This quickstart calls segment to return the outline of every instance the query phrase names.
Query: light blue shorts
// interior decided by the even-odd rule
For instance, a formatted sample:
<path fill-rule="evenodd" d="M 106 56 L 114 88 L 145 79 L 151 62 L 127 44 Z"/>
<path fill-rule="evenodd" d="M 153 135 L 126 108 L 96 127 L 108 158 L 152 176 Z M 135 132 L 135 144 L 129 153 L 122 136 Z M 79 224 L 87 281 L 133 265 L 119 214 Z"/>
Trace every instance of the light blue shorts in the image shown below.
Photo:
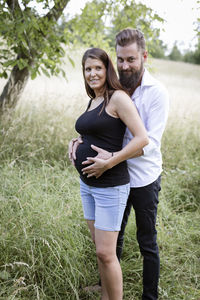
<path fill-rule="evenodd" d="M 80 179 L 80 190 L 82 201 L 84 214 L 84 218 L 88 220 L 95 220 L 94 226 L 98 229 L 108 231 L 120 231 L 123 216 L 130 189 L 130 184 L 122 185 L 113 187 L 99 188 L 90 186 L 86 184 Z"/>

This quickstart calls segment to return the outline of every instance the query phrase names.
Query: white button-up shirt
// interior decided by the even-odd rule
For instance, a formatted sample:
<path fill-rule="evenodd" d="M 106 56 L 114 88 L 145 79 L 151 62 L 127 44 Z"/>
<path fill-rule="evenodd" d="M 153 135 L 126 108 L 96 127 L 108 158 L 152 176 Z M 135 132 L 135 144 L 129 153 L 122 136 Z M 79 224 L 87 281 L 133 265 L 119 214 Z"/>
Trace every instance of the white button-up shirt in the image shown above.
<path fill-rule="evenodd" d="M 145 69 L 142 79 L 141 85 L 137 88 L 131 97 L 134 102 L 136 106 L 140 116 L 146 128 L 149 139 L 149 144 L 143 148 L 144 155 L 134 158 L 127 160 L 128 168 L 130 176 L 130 181 L 131 187 L 140 187 L 145 186 L 155 181 L 162 172 L 161 139 L 165 128 L 168 115 L 169 107 L 169 100 L 168 93 L 164 86 L 158 81 L 151 76 L 149 72 Z M 124 139 L 124 147 L 133 137 L 127 127 Z"/>

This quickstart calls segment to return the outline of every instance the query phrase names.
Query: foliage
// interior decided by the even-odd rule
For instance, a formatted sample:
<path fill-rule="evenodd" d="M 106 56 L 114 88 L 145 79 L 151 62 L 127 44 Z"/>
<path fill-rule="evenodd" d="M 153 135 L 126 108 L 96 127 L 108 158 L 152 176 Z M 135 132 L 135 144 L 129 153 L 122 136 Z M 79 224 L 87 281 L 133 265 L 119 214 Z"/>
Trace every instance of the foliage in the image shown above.
<path fill-rule="evenodd" d="M 183 56 L 183 61 L 196 64 L 200 64 L 200 36 L 198 39 L 198 42 L 194 51 L 186 51 L 186 52 Z"/>
<path fill-rule="evenodd" d="M 115 34 L 124 28 L 128 27 L 137 28 L 144 33 L 148 48 L 153 48 L 154 41 L 159 37 L 160 30 L 158 26 L 155 27 L 154 25 L 165 21 L 155 13 L 152 9 L 141 3 L 137 3 L 133 0 L 128 1 L 122 1 L 121 6 L 118 2 L 113 9 L 113 20 L 112 22 Z"/>
<path fill-rule="evenodd" d="M 130 26 L 134 27 L 138 26 L 147 35 L 147 40 L 152 41 L 153 38 L 158 38 L 159 30 L 152 27 L 153 20 L 164 21 L 156 14 L 154 14 L 152 10 L 141 4 L 136 4 L 135 0 L 123 1 L 125 0 L 118 0 L 114 1 L 110 0 L 94 0 L 90 3 L 86 3 L 85 7 L 81 14 L 63 24 L 62 18 L 59 25 L 57 22 L 67 4 L 71 0 L 36 0 L 42 7 L 44 12 L 43 15 L 38 13 L 33 0 L 25 0 L 20 2 L 13 0 L 0 0 L 0 45 L 1 49 L 0 60 L 0 77 L 8 78 L 10 72 L 10 76 L 0 96 L 0 108 L 3 112 L 9 107 L 14 107 L 18 101 L 24 89 L 30 74 L 32 79 L 43 72 L 46 76 L 57 75 L 61 72 L 64 77 L 65 73 L 61 66 L 62 57 L 65 55 L 64 46 L 76 45 L 78 43 L 83 45 L 101 47 L 108 50 L 109 46 L 113 44 L 114 38 L 113 34 L 123 27 Z M 73 60 L 68 56 L 69 61 L 73 64 Z"/>
<path fill-rule="evenodd" d="M 76 15 L 73 19 L 65 24 L 65 30 L 68 30 L 69 25 L 73 38 L 73 44 L 80 43 L 78 44 L 86 45 L 90 47 L 95 47 L 108 48 L 108 42 L 105 38 L 105 33 L 106 27 L 104 23 L 105 21 L 105 16 L 109 9 L 108 1 L 93 0 L 93 1 L 86 4 L 80 15 Z"/>
<path fill-rule="evenodd" d="M 196 64 L 200 64 L 200 37 L 199 35 L 197 46 L 196 44 L 196 48 L 194 52 L 194 61 Z"/>
<path fill-rule="evenodd" d="M 181 61 L 182 59 L 182 55 L 179 49 L 178 50 L 177 42 L 175 42 L 173 47 L 168 57 L 169 57 L 170 60 L 177 61 Z"/>
<path fill-rule="evenodd" d="M 166 58 L 165 53 L 167 49 L 167 45 L 165 45 L 163 41 L 159 39 L 156 39 L 154 43 L 154 45 L 152 48 L 150 45 L 149 50 L 150 55 L 152 55 L 152 57 L 157 58 L 164 58 L 162 59 Z"/>
<path fill-rule="evenodd" d="M 45 0 L 39 1 L 42 6 L 48 13 L 41 15 L 33 5 L 34 1 L 30 0 L 23 1 L 20 5 L 17 1 L 13 8 L 9 1 L 0 0 L 0 35 L 1 39 L 0 70 L 0 76 L 6 78 L 13 67 L 17 65 L 21 71 L 26 66 L 31 73 L 31 78 L 34 79 L 42 71 L 46 76 L 57 75 L 61 70 L 64 76 L 64 72 L 60 66 L 61 59 L 64 55 L 63 44 L 69 44 L 70 40 L 75 45 L 77 41 L 90 46 L 100 46 L 105 48 L 114 43 L 114 34 L 121 29 L 128 26 L 137 27 L 144 32 L 149 42 L 153 37 L 157 38 L 159 34 L 159 30 L 152 27 L 153 21 L 157 21 L 162 22 L 163 20 L 149 8 L 142 4 L 138 4 L 133 0 L 129 1 L 117 0 L 119 1 L 98 0 L 94 0 L 90 3 L 86 3 L 82 13 L 66 23 L 64 31 L 60 30 L 62 26 L 57 24 L 57 16 L 52 18 L 51 11 L 51 1 Z M 65 0 L 65 6 L 69 1 Z M 109 26 L 105 25 L 108 20 Z M 54 0 L 55 5 L 59 4 Z M 31 65 L 30 61 L 35 61 Z"/>
<path fill-rule="evenodd" d="M 173 48 L 169 56 L 168 55 L 169 59 L 173 60 L 177 60 L 179 61 L 183 60 L 185 62 L 197 64 L 200 64 L 200 18 L 198 18 L 196 22 L 196 31 L 198 40 L 194 51 L 189 50 L 189 49 L 182 55 L 178 48 L 176 43 L 175 43 Z M 197 1 L 197 3 L 200 4 L 200 1 L 198 0 Z M 198 8 L 199 10 L 200 8 L 200 7 Z"/>
<path fill-rule="evenodd" d="M 196 26 L 196 30 L 198 39 L 195 51 L 194 50 L 193 57 L 194 63 L 199 64 L 200 64 L 200 18 L 197 18 Z M 200 11 L 200 1 L 198 0 L 197 1 L 197 2 L 199 6 L 198 10 L 199 9 Z"/>
<path fill-rule="evenodd" d="M 152 24 L 165 21 L 157 15 L 152 9 L 143 4 L 139 3 L 137 4 L 135 0 L 126 1 L 122 0 L 111 1 L 107 0 L 99 1 L 101 0 L 93 0 L 91 3 L 87 3 L 81 14 L 76 16 L 65 24 L 67 29 L 69 25 L 73 36 L 73 41 L 77 41 L 89 47 L 96 46 L 104 48 L 112 47 L 113 50 L 115 46 L 115 36 L 117 32 L 127 27 L 137 28 L 144 32 L 147 42 L 148 47 L 153 49 L 155 40 L 159 37 L 159 29 Z"/>
<path fill-rule="evenodd" d="M 43 8 L 49 12 L 44 15 L 39 15 L 36 9 L 33 5 L 35 1 L 29 0 L 24 1 L 20 4 L 16 1 L 10 1 L 0 0 L 0 35 L 1 39 L 0 70 L 0 77 L 7 78 L 9 73 L 14 66 L 18 66 L 19 70 L 23 70 L 24 68 L 28 68 L 31 74 L 31 78 L 34 79 L 42 71 L 46 76 L 56 75 L 62 71 L 64 76 L 64 71 L 59 66 L 61 59 L 65 53 L 62 44 L 64 43 L 68 43 L 68 35 L 63 33 L 58 32 L 58 27 L 57 20 L 69 0 L 64 0 L 60 1 L 56 0 L 53 2 L 54 6 L 50 8 L 51 1 L 45 0 L 39 1 Z"/>
<path fill-rule="evenodd" d="M 195 63 L 194 55 L 194 51 L 186 51 L 184 55 L 183 56 L 183 61 L 189 63 Z"/>
<path fill-rule="evenodd" d="M 194 51 L 188 50 L 183 54 L 182 54 L 178 48 L 177 44 L 175 43 L 172 49 L 170 54 L 168 56 L 169 59 L 175 61 L 183 61 L 188 63 L 199 64 L 200 64 L 200 38 L 198 38 L 198 42 Z M 155 57 L 159 57 L 158 56 L 155 56 Z M 161 59 L 162 57 L 162 56 L 160 57 Z M 153 55 L 154 57 L 154 53 Z"/>

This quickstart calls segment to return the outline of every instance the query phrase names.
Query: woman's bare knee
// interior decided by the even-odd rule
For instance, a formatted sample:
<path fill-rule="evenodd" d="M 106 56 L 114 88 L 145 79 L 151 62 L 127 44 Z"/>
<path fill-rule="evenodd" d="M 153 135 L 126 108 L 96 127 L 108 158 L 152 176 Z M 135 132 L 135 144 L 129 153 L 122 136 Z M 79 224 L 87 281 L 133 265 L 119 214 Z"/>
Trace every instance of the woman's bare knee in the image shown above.
<path fill-rule="evenodd" d="M 101 248 L 97 248 L 96 250 L 96 254 L 98 258 L 101 262 L 102 263 L 107 264 L 113 261 L 113 260 L 115 256 L 113 253 L 110 253 L 106 250 L 108 249 Z"/>

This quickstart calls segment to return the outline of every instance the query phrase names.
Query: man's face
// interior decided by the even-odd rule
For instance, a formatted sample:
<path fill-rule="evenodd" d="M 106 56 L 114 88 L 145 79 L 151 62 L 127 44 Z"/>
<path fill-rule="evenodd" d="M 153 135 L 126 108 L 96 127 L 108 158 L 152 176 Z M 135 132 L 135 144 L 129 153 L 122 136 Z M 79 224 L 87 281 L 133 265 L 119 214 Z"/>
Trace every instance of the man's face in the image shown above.
<path fill-rule="evenodd" d="M 120 81 L 123 87 L 130 90 L 134 90 L 137 86 L 140 81 L 141 80 L 144 69 L 144 63 L 146 60 L 147 56 L 147 52 L 145 51 L 139 50 L 137 44 L 133 43 L 124 47 L 117 45 L 116 49 L 117 59 L 117 67 Z"/>

